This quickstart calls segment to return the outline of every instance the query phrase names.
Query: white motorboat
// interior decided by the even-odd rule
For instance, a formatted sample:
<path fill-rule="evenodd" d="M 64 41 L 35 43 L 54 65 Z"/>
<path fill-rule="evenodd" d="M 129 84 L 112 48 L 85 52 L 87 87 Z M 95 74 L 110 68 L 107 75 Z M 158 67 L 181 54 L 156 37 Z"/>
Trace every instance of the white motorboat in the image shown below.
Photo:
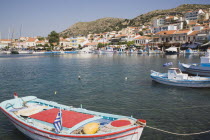
<path fill-rule="evenodd" d="M 151 70 L 151 78 L 155 81 L 164 84 L 176 86 L 191 87 L 210 87 L 210 77 L 191 76 L 187 76 L 189 75 L 187 74 L 182 73 L 180 69 L 176 68 L 170 68 L 168 71 L 168 73 L 161 73 Z"/>

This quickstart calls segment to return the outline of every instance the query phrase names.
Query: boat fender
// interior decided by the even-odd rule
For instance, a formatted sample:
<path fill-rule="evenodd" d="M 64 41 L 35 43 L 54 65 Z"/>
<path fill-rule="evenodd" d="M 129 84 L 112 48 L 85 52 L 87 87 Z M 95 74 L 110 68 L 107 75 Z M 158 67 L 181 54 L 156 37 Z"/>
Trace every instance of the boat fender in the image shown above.
<path fill-rule="evenodd" d="M 144 127 L 146 126 L 146 120 L 138 119 L 136 122 L 136 124 Z"/>
<path fill-rule="evenodd" d="M 94 122 L 86 124 L 83 128 L 83 132 L 86 134 L 95 134 L 99 129 L 99 123 Z"/>

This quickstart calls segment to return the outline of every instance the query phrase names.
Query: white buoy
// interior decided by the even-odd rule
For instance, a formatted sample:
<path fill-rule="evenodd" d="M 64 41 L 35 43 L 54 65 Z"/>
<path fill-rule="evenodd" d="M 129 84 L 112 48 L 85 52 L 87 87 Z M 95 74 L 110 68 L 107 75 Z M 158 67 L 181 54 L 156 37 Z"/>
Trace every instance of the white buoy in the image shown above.
<path fill-rule="evenodd" d="M 79 75 L 78 77 L 79 81 L 81 78 Z"/>
<path fill-rule="evenodd" d="M 127 80 L 127 77 L 125 77 L 125 80 Z"/>

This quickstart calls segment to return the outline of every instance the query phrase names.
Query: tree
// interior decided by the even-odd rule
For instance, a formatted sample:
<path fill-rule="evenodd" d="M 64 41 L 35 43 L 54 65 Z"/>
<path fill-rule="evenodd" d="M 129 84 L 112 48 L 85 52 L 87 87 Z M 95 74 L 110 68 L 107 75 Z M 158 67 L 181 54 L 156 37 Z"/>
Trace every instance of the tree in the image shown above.
<path fill-rule="evenodd" d="M 80 43 L 78 46 L 79 49 L 82 49 L 82 47 Z"/>
<path fill-rule="evenodd" d="M 67 35 L 63 35 L 64 40 L 66 37 L 67 39 Z"/>
<path fill-rule="evenodd" d="M 39 42 L 40 41 L 45 40 L 45 38 L 43 37 L 38 37 Z"/>
<path fill-rule="evenodd" d="M 143 36 L 143 32 L 141 31 L 140 30 L 139 35 Z"/>
<path fill-rule="evenodd" d="M 43 46 L 45 47 L 49 47 L 49 45 L 47 43 Z"/>
<path fill-rule="evenodd" d="M 53 31 L 48 35 L 49 43 L 52 45 L 50 46 L 55 46 L 52 44 L 57 44 L 58 46 L 59 42 L 59 34 L 57 32 Z"/>
<path fill-rule="evenodd" d="M 198 23 L 202 24 L 205 18 L 205 14 L 204 16 L 203 14 L 199 16 Z"/>
<path fill-rule="evenodd" d="M 97 48 L 101 48 L 104 47 L 104 44 L 100 43 L 98 43 Z"/>
<path fill-rule="evenodd" d="M 128 46 L 134 45 L 134 41 L 128 41 L 127 43 L 127 47 Z"/>
<path fill-rule="evenodd" d="M 186 29 L 187 27 L 187 22 L 185 20 L 183 23 L 183 29 Z"/>

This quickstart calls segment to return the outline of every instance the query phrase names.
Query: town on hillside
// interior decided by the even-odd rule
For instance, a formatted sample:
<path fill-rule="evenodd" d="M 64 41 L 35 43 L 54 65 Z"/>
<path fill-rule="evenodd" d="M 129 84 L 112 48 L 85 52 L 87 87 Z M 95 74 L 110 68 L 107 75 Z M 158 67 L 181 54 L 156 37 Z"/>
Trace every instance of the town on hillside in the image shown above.
<path fill-rule="evenodd" d="M 188 49 L 195 50 L 205 50 L 210 44 L 210 8 L 208 9 L 199 9 L 192 11 L 188 11 L 182 14 L 185 16 L 175 15 L 159 16 L 152 19 L 150 24 L 133 27 L 129 26 L 119 31 L 115 31 L 105 32 L 97 34 L 89 34 L 86 36 L 78 35 L 80 36 L 59 36 L 59 34 L 54 31 L 47 37 L 20 37 L 16 39 L 11 38 L 9 34 L 7 39 L 0 39 L 0 46 L 1 52 L 7 52 L 13 50 L 26 51 L 30 50 L 35 52 L 58 51 L 78 51 L 87 53 L 99 51 L 116 52 L 138 52 L 142 53 L 144 52 L 155 51 L 161 53 L 168 49 L 166 48 L 174 47 L 178 48 L 177 50 L 181 52 Z M 59 39 L 54 39 L 56 35 Z"/>

